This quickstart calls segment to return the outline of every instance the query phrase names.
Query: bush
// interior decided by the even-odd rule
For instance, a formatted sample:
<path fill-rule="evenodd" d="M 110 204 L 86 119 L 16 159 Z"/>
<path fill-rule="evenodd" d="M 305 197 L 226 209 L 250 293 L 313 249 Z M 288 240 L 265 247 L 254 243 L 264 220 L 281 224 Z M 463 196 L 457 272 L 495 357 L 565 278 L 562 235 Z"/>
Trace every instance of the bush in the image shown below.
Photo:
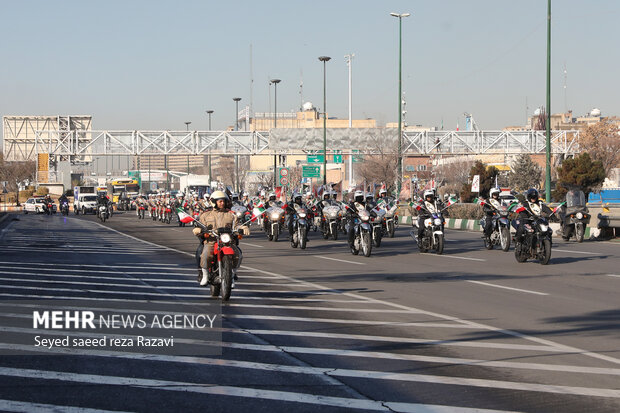
<path fill-rule="evenodd" d="M 445 210 L 445 216 L 450 218 L 461 219 L 481 219 L 484 215 L 483 211 L 481 206 L 476 204 L 463 203 L 459 203 L 452 206 Z"/>
<path fill-rule="evenodd" d="M 43 196 L 49 194 L 49 188 L 41 186 L 36 191 L 36 195 Z"/>
<path fill-rule="evenodd" d="M 33 195 L 34 191 L 34 189 L 30 188 L 19 192 L 20 201 L 25 201 Z"/>

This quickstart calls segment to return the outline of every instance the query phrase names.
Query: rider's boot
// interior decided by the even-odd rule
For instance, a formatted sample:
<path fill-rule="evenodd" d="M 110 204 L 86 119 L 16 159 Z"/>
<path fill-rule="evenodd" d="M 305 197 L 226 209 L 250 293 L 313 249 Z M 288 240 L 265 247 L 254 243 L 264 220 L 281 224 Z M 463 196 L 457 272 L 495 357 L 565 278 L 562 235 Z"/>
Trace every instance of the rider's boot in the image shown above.
<path fill-rule="evenodd" d="M 200 285 L 203 286 L 207 285 L 208 281 L 208 270 L 204 268 L 201 269 L 202 277 L 200 281 Z"/>

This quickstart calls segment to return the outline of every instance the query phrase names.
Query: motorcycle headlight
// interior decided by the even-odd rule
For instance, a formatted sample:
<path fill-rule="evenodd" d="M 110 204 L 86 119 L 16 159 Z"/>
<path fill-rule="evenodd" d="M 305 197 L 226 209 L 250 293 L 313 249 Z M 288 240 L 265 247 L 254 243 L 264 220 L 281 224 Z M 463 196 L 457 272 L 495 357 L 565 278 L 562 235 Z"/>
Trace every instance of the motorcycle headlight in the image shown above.
<path fill-rule="evenodd" d="M 240 212 L 237 212 L 235 213 L 238 218 L 240 218 L 244 215 Z"/>
<path fill-rule="evenodd" d="M 578 219 L 582 219 L 583 218 L 583 214 L 580 212 L 579 211 L 576 215 L 577 220 Z"/>
<path fill-rule="evenodd" d="M 277 220 L 279 219 L 279 215 L 278 213 L 275 213 L 271 214 L 271 219 L 273 220 Z"/>
<path fill-rule="evenodd" d="M 304 212 L 302 212 L 298 214 L 299 218 L 306 218 L 306 213 Z"/>
<path fill-rule="evenodd" d="M 540 224 L 540 228 L 542 232 L 546 232 L 548 229 L 548 225 L 544 224 Z"/>
<path fill-rule="evenodd" d="M 223 244 L 224 243 L 229 243 L 231 242 L 231 238 L 230 234 L 226 233 L 222 234 L 221 234 L 220 238 Z"/>
<path fill-rule="evenodd" d="M 443 223 L 442 222 L 439 218 L 435 218 L 434 221 L 434 225 L 439 226 Z"/>
<path fill-rule="evenodd" d="M 363 215 L 359 217 L 362 219 L 360 220 L 364 221 L 368 221 L 370 217 L 367 215 Z"/>

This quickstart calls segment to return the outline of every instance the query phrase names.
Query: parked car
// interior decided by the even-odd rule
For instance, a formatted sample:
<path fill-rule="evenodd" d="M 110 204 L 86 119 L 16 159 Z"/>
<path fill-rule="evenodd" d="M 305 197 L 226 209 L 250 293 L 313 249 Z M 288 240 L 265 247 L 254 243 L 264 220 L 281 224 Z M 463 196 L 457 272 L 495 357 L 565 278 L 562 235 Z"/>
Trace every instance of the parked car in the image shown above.
<path fill-rule="evenodd" d="M 37 213 L 41 213 L 45 212 L 44 208 L 45 202 L 44 197 L 32 197 L 27 200 L 24 204 L 23 211 L 26 215 L 30 212 Z M 54 202 L 53 207 L 54 214 L 57 210 L 57 206 Z"/>

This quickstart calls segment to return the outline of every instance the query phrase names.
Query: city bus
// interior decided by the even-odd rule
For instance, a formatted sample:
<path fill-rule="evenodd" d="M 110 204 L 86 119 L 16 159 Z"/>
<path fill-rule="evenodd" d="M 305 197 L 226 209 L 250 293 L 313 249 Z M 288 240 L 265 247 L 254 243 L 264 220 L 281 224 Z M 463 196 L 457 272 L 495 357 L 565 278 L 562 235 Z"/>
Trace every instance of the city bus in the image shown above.
<path fill-rule="evenodd" d="M 119 195 L 123 192 L 127 192 L 128 197 L 131 198 L 138 195 L 140 190 L 139 184 L 137 179 L 127 178 L 121 178 L 108 181 L 108 195 L 110 196 L 110 200 L 114 203 L 118 202 Z"/>

